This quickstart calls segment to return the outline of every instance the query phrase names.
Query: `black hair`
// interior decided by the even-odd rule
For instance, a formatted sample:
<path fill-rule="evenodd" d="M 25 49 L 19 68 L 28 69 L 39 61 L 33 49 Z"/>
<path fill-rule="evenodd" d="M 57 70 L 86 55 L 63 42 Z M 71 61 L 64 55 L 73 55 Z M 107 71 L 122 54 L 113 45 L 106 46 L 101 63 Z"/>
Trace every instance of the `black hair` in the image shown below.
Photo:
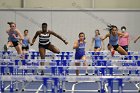
<path fill-rule="evenodd" d="M 10 24 L 15 24 L 16 27 L 16 23 L 12 22 L 7 22 L 7 24 L 12 25 Z"/>
<path fill-rule="evenodd" d="M 95 32 L 98 31 L 98 35 L 100 35 L 100 33 L 98 29 L 96 30 L 95 31 Z"/>
<path fill-rule="evenodd" d="M 110 32 L 114 29 L 112 28 L 117 28 L 118 30 L 117 26 L 113 25 L 109 24 L 111 25 L 107 25 L 108 27 L 109 33 L 112 33 Z"/>
<path fill-rule="evenodd" d="M 118 29 L 117 26 L 113 25 L 111 29 L 112 31 L 113 29 L 114 28 Z"/>
<path fill-rule="evenodd" d="M 112 26 L 110 32 L 111 33 L 113 29 L 114 28 L 118 29 L 117 26 L 113 25 Z"/>
<path fill-rule="evenodd" d="M 123 26 L 122 25 L 121 30 L 124 29 L 126 30 L 126 28 L 127 27 Z"/>
<path fill-rule="evenodd" d="M 26 30 L 25 28 L 24 33 L 27 31 L 28 32 L 27 28 Z"/>
<path fill-rule="evenodd" d="M 47 26 L 47 23 L 42 23 L 42 26 L 45 25 Z"/>
<path fill-rule="evenodd" d="M 84 39 L 87 39 L 85 37 L 85 33 L 84 32 L 80 32 L 79 34 L 79 38 L 82 33 L 84 35 Z"/>

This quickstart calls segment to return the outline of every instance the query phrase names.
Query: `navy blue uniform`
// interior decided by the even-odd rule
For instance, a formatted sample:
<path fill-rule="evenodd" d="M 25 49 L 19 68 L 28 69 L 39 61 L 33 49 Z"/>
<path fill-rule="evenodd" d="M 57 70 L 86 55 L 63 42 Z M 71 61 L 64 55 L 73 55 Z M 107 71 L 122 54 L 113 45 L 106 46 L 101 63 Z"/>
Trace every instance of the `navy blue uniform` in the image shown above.
<path fill-rule="evenodd" d="M 81 59 L 85 54 L 85 42 L 81 43 L 80 42 L 78 39 L 78 43 L 79 47 L 77 48 L 76 49 L 75 55 L 75 59 Z"/>

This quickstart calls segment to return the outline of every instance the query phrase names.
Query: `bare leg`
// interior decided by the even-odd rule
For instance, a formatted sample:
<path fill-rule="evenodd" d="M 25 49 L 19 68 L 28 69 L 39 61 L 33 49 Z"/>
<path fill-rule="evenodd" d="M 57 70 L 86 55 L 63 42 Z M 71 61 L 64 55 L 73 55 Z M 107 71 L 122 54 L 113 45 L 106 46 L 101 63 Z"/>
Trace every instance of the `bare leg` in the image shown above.
<path fill-rule="evenodd" d="M 22 54 L 22 52 L 21 45 L 17 45 L 15 48 L 18 54 Z"/>
<path fill-rule="evenodd" d="M 122 55 L 128 55 L 128 54 L 120 45 L 117 49 L 118 53 L 120 53 Z"/>
<path fill-rule="evenodd" d="M 41 59 L 45 59 L 45 57 L 46 49 L 44 48 L 39 48 L 39 51 Z M 46 64 L 44 62 L 40 62 L 40 66 L 44 66 Z M 44 75 L 44 71 L 42 69 L 41 71 L 41 75 Z"/>
<path fill-rule="evenodd" d="M 54 45 L 51 44 L 48 46 L 48 50 L 53 51 L 51 52 L 59 54 L 60 52 L 60 50 L 56 47 Z"/>
<path fill-rule="evenodd" d="M 110 50 L 112 56 L 114 56 L 115 52 L 115 51 L 112 45 L 109 44 L 108 46 L 108 50 Z"/>
<path fill-rule="evenodd" d="M 83 55 L 82 60 L 84 60 L 83 66 L 84 64 L 84 66 L 88 66 L 88 65 L 86 61 L 86 56 L 84 56 Z M 86 69 L 86 75 L 88 75 L 87 68 Z"/>
<path fill-rule="evenodd" d="M 44 48 L 39 48 L 39 51 L 41 59 L 45 59 L 45 57 L 46 49 Z M 44 66 L 44 62 L 40 62 L 40 65 L 43 66 Z"/>
<path fill-rule="evenodd" d="M 12 42 L 8 42 L 7 44 L 7 48 L 14 46 L 13 45 L 13 43 Z"/>
<path fill-rule="evenodd" d="M 10 42 L 6 42 L 8 43 L 4 45 L 4 50 L 7 51 L 9 47 L 12 47 L 13 45 L 13 43 L 9 41 Z"/>
<path fill-rule="evenodd" d="M 113 51 L 111 50 L 115 50 L 114 49 L 112 45 L 108 45 L 108 50 Z"/>
<path fill-rule="evenodd" d="M 80 66 L 80 62 L 76 62 L 75 65 L 76 66 Z M 79 70 L 77 68 L 76 73 L 77 77 L 79 74 Z"/>

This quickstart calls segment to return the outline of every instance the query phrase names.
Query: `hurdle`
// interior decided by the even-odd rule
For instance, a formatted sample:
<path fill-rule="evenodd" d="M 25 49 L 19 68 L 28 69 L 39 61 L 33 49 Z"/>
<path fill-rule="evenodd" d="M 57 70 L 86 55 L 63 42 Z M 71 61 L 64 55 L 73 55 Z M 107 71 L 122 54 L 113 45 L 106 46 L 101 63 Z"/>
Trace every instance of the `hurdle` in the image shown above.
<path fill-rule="evenodd" d="M 123 90 L 123 87 L 122 82 L 126 81 L 127 82 L 131 81 L 132 82 L 139 82 L 139 73 L 135 73 L 133 76 L 131 72 L 130 75 L 131 76 L 124 76 L 122 75 L 114 76 L 113 70 L 123 70 L 138 71 L 140 70 L 139 63 L 140 63 L 138 55 L 131 54 L 131 56 L 127 55 L 132 59 L 130 60 L 123 60 L 122 57 L 118 56 L 112 62 L 111 59 L 107 56 L 105 56 L 102 54 L 94 55 L 92 56 L 97 56 L 97 59 L 91 60 L 87 60 L 90 64 L 90 62 L 94 65 L 90 66 L 71 66 L 72 62 L 73 63 L 77 61 L 70 58 L 72 58 L 72 55 L 65 53 L 60 55 L 57 55 L 55 56 L 60 58 L 56 59 L 49 59 L 41 60 L 36 56 L 40 56 L 39 55 L 35 53 L 32 55 L 37 55 L 31 59 L 30 60 L 31 55 L 29 58 L 23 60 L 21 59 L 12 59 L 4 57 L 6 59 L 0 59 L 0 62 L 5 63 L 0 65 L 1 71 L 0 82 L 1 80 L 1 92 L 6 91 L 4 90 L 5 86 L 4 82 L 6 81 L 10 81 L 10 87 L 9 91 L 12 92 L 16 91 L 14 85 L 14 83 L 17 84 L 17 82 L 22 82 L 24 91 L 26 91 L 26 89 L 24 89 L 24 82 L 28 81 L 29 82 L 35 81 L 39 81 L 43 82 L 43 90 L 42 89 L 39 91 L 44 91 L 42 92 L 47 93 L 48 91 L 52 93 L 61 93 L 69 91 L 72 91 L 70 90 L 65 89 L 65 83 L 68 82 L 76 82 L 74 81 L 81 82 L 99 82 L 100 86 L 99 90 L 98 90 L 95 92 L 105 93 L 108 90 L 109 93 L 114 92 L 114 91 L 120 93 L 126 92 L 129 90 Z M 69 74 L 69 71 L 78 69 L 81 70 L 85 69 L 86 68 L 89 70 L 97 70 L 98 72 L 97 76 L 76 76 Z M 39 69 L 50 70 L 50 74 L 43 76 L 36 75 L 27 73 L 26 70 L 33 70 L 31 69 L 37 70 Z M 113 81 L 119 82 L 118 83 L 118 90 L 113 90 L 113 86 L 112 85 Z M 38 65 L 38 63 L 43 61 L 44 62 L 49 62 L 49 64 L 48 66 L 44 66 L 42 67 Z M 6 73 L 8 67 L 10 75 L 3 74 Z M 52 85 L 51 89 L 47 89 L 49 84 L 53 84 Z M 12 55 L 12 51 L 11 54 L 10 53 L 8 54 L 7 52 L 6 56 L 9 55 L 9 54 Z M 136 55 L 137 57 L 137 59 L 133 59 Z M 61 55 L 65 55 L 67 55 L 65 56 L 63 56 L 61 59 Z M 107 84 L 106 87 L 107 87 L 105 90 L 105 84 Z M 80 60 L 76 60 L 82 62 L 84 61 Z M 32 91 L 28 89 L 27 89 L 27 91 Z M 92 92 L 94 92 L 96 91 L 94 89 Z M 79 90 L 73 90 L 76 91 L 81 91 Z M 22 72 L 18 72 L 21 70 L 22 70 Z M 139 91 L 139 90 L 140 89 L 136 90 L 135 91 Z M 70 57 L 67 57 L 68 54 L 68 56 L 70 55 Z M 139 83 L 137 86 L 138 86 L 139 89 Z M 102 55 L 104 56 L 102 59 Z M 18 89 L 18 85 L 16 88 Z M 133 93 L 134 91 L 130 91 Z M 109 71 L 109 73 L 106 72 Z M 88 56 L 90 56 L 92 57 L 91 55 Z M 35 91 L 37 90 L 32 90 Z"/>

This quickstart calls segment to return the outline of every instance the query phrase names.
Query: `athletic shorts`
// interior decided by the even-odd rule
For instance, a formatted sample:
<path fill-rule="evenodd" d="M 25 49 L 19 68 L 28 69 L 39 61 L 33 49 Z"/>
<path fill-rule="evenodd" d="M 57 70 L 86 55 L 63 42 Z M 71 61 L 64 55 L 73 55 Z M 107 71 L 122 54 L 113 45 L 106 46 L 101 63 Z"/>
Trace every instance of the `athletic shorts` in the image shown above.
<path fill-rule="evenodd" d="M 23 47 L 22 45 L 22 50 L 25 49 L 25 50 L 29 50 L 29 46 L 25 46 Z"/>
<path fill-rule="evenodd" d="M 75 53 L 75 59 L 82 59 L 82 57 L 86 54 L 84 53 Z"/>
<path fill-rule="evenodd" d="M 39 46 L 37 47 L 41 48 L 48 49 L 48 48 L 51 43 L 49 43 L 45 45 L 39 44 Z"/>
<path fill-rule="evenodd" d="M 128 52 L 128 45 L 124 46 L 120 46 L 127 52 Z"/>
<path fill-rule="evenodd" d="M 118 46 L 119 47 L 118 43 L 117 45 L 111 45 L 114 49 L 115 50 L 117 51 Z M 108 46 L 110 45 L 109 43 Z"/>
<path fill-rule="evenodd" d="M 18 41 L 12 41 L 14 47 L 18 46 L 19 45 Z"/>

